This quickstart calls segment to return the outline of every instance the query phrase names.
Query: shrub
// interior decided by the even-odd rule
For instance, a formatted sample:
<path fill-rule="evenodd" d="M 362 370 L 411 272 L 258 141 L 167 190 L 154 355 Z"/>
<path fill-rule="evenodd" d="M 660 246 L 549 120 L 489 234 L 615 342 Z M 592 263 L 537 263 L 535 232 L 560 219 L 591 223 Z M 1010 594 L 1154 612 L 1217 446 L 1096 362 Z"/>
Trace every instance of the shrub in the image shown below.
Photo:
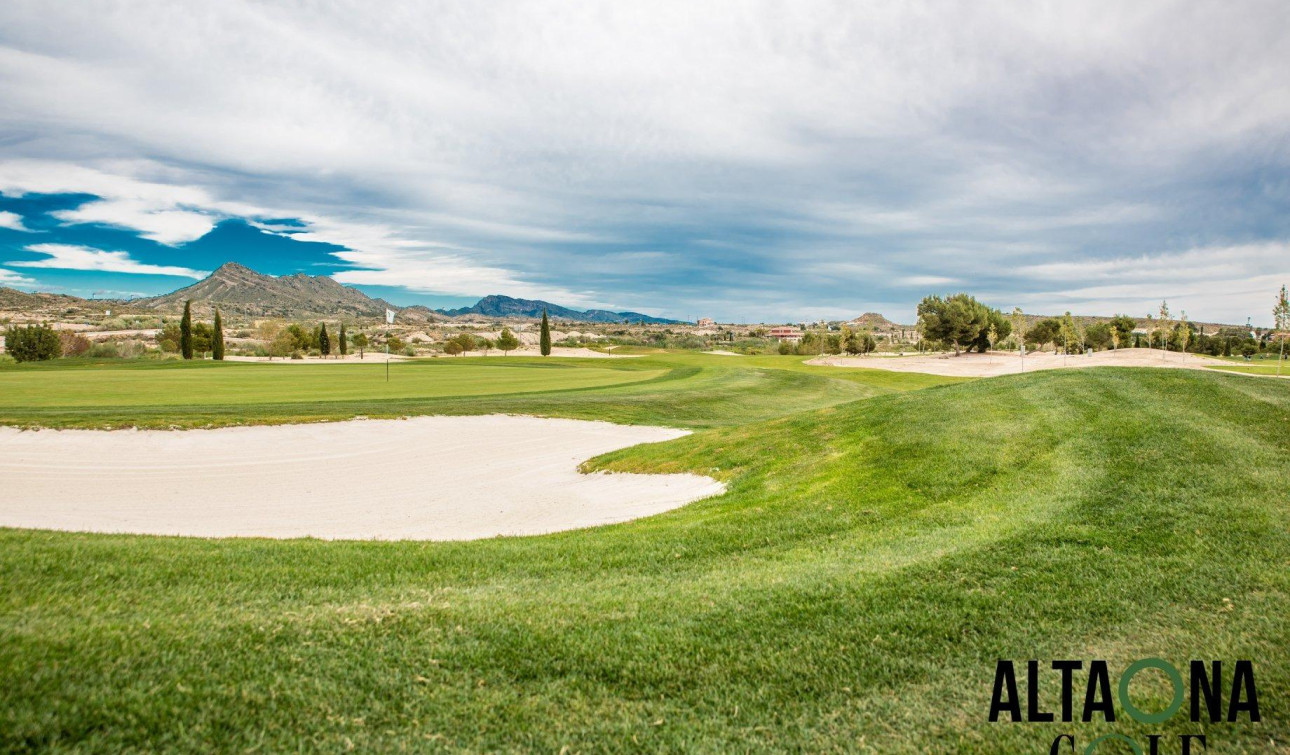
<path fill-rule="evenodd" d="M 87 355 L 94 358 L 120 358 L 121 354 L 116 343 L 109 342 L 95 344 L 89 348 Z"/>
<path fill-rule="evenodd" d="M 61 348 L 61 352 L 63 356 L 74 357 L 83 355 L 90 350 L 92 345 L 89 339 L 83 335 L 74 331 L 65 331 L 59 331 L 59 336 Z"/>
<path fill-rule="evenodd" d="M 42 325 L 28 325 L 22 329 L 14 325 L 5 331 L 6 350 L 17 362 L 50 360 L 62 355 L 61 339 L 58 332 L 48 326 Z"/>

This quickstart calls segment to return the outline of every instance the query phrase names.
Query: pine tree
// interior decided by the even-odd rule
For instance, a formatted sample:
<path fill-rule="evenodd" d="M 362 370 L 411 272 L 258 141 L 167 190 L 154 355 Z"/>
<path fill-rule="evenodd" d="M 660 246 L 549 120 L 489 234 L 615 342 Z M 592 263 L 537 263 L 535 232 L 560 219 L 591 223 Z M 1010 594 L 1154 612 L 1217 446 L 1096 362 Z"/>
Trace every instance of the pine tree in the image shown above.
<path fill-rule="evenodd" d="M 347 336 L 344 322 L 342 321 L 339 327 L 338 342 L 338 348 L 340 356 L 343 358 L 348 355 L 348 347 Z"/>
<path fill-rule="evenodd" d="M 549 356 L 551 353 L 551 338 L 549 322 L 546 309 L 544 308 L 541 322 L 540 343 L 540 352 L 542 356 Z"/>
<path fill-rule="evenodd" d="M 322 323 L 320 327 L 319 336 L 319 348 L 321 355 L 325 358 L 330 354 L 331 346 L 329 335 L 328 335 L 325 323 Z"/>
<path fill-rule="evenodd" d="M 193 360 L 194 352 L 191 312 L 191 300 L 185 302 L 184 310 L 180 325 L 180 349 L 183 360 Z"/>
<path fill-rule="evenodd" d="M 214 360 L 220 361 L 224 360 L 225 352 L 225 345 L 220 312 L 217 308 L 215 311 L 212 338 L 212 356 Z"/>
<path fill-rule="evenodd" d="M 1273 310 L 1275 326 L 1280 343 L 1276 374 L 1280 376 L 1284 357 L 1286 341 L 1290 334 L 1290 296 L 1287 292 L 1287 287 L 1283 284 L 1279 292 L 1276 305 Z"/>
<path fill-rule="evenodd" d="M 518 348 L 519 342 L 510 329 L 503 327 L 496 344 L 498 348 L 502 350 L 505 356 L 511 350 Z"/>

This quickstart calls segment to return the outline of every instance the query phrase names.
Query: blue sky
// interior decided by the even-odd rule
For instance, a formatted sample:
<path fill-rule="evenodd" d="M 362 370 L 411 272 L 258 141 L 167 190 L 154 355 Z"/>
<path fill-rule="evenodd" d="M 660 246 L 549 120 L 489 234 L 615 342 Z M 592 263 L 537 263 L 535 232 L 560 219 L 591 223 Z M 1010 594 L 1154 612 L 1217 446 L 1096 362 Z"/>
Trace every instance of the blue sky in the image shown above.
<path fill-rule="evenodd" d="M 1194 319 L 1268 323 L 1275 290 L 1290 279 L 1290 11 L 1285 2 L 1077 2 L 1030 7 L 1009 3 L 870 4 L 844 3 L 541 2 L 364 4 L 226 3 L 77 6 L 11 0 L 0 12 L 0 285 L 102 296 L 153 294 L 177 288 L 230 259 L 267 273 L 322 273 L 396 302 L 456 306 L 492 292 L 685 318 L 778 322 L 879 312 L 908 322 L 921 295 L 966 290 L 1005 310 L 1145 314 L 1165 299 Z"/>

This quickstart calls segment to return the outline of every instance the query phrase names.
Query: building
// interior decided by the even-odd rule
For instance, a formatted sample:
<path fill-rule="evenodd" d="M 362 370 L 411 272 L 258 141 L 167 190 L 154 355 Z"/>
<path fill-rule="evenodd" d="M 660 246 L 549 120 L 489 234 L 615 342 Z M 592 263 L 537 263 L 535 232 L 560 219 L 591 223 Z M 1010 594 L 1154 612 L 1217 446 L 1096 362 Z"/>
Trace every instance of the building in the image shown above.
<path fill-rule="evenodd" d="M 699 319 L 696 324 L 699 327 L 710 327 L 715 326 L 715 321 L 711 318 L 704 317 Z"/>
<path fill-rule="evenodd" d="M 789 326 L 772 327 L 769 331 L 769 337 L 782 341 L 797 342 L 801 340 L 803 333 L 800 329 Z"/>

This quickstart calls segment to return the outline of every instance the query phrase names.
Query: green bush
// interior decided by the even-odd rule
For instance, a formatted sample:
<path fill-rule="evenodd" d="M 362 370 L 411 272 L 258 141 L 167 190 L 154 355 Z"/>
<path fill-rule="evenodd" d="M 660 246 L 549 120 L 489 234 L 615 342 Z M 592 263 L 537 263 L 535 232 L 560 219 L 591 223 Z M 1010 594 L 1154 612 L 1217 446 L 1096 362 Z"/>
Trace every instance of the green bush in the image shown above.
<path fill-rule="evenodd" d="M 13 325 L 5 331 L 6 350 L 17 362 L 50 360 L 62 356 L 62 346 L 59 334 L 50 326 L 42 325 L 28 325 L 22 328 Z"/>

